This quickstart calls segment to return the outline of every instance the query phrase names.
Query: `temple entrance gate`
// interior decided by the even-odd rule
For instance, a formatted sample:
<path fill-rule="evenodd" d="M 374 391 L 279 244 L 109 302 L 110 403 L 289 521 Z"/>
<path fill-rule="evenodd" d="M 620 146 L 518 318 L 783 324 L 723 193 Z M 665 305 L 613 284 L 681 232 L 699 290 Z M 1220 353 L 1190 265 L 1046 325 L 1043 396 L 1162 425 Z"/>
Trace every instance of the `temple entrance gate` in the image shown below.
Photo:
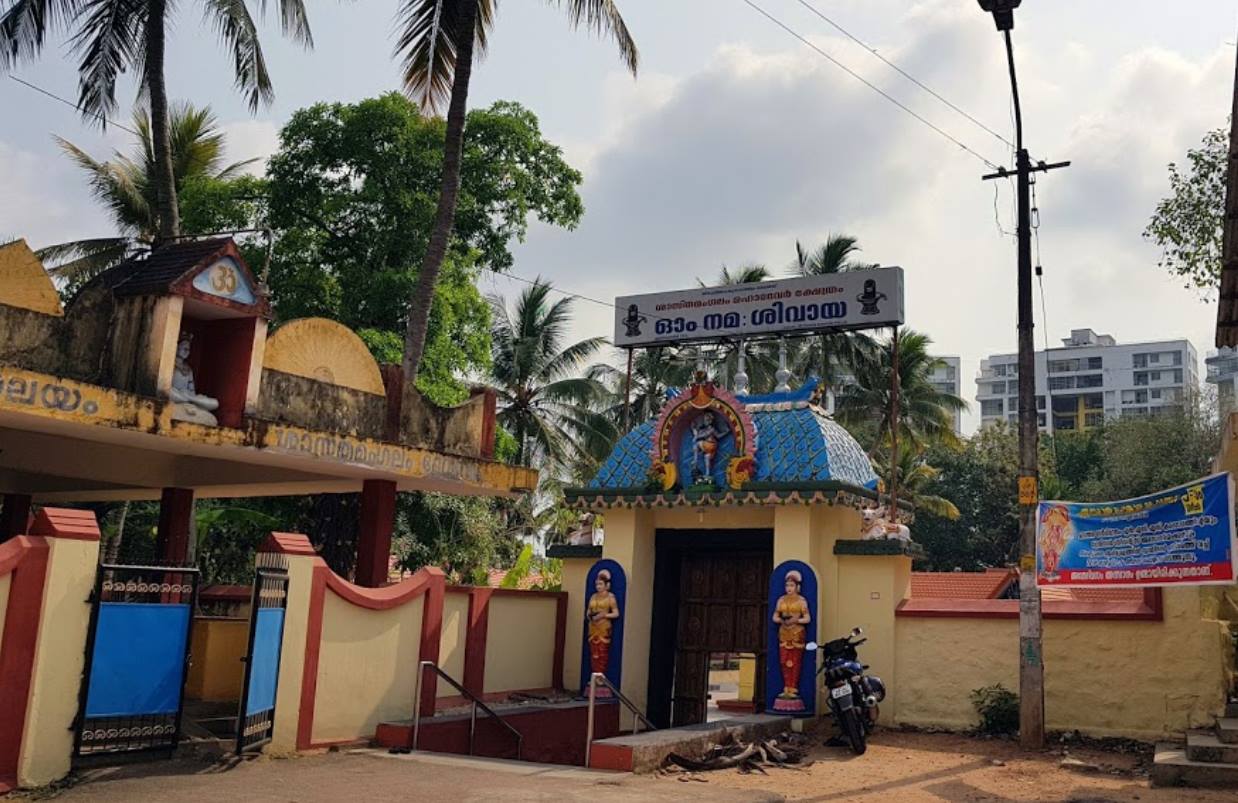
<path fill-rule="evenodd" d="M 649 717 L 658 727 L 679 726 L 705 722 L 708 707 L 710 655 L 714 653 L 750 653 L 756 656 L 757 677 L 763 677 L 766 655 L 768 581 L 772 568 L 772 532 L 768 530 L 726 530 L 722 531 L 660 530 L 657 534 L 648 708 Z"/>
<path fill-rule="evenodd" d="M 117 754 L 171 754 L 180 741 L 185 682 L 189 664 L 190 630 L 197 598 L 199 571 L 192 567 L 101 565 L 91 600 L 91 614 L 74 743 L 74 759 Z"/>
<path fill-rule="evenodd" d="M 248 649 L 244 658 L 245 668 L 237 719 L 236 755 L 257 751 L 272 739 L 275 704 L 289 582 L 286 564 L 280 555 L 260 553 L 258 559 L 271 565 L 259 565 L 256 571 L 250 615 Z"/>

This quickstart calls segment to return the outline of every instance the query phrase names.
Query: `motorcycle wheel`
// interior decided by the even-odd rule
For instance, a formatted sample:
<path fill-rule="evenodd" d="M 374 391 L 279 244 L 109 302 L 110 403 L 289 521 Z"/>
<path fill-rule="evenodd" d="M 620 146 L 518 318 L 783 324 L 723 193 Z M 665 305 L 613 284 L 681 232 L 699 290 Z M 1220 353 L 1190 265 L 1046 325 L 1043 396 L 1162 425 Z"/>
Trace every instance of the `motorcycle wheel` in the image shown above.
<path fill-rule="evenodd" d="M 845 711 L 841 723 L 843 731 L 853 753 L 857 755 L 863 755 L 866 751 L 866 729 L 861 720 L 861 714 L 855 707 Z"/>

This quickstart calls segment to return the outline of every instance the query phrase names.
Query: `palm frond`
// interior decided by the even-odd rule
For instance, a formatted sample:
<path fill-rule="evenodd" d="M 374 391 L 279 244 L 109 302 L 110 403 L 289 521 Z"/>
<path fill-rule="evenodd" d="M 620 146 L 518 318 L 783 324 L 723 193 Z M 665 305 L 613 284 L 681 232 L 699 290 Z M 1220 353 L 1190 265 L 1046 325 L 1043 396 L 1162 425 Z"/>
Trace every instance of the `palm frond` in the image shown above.
<path fill-rule="evenodd" d="M 78 107 L 90 121 L 106 129 L 106 118 L 116 110 L 115 88 L 118 76 L 134 66 L 144 46 L 144 35 L 149 6 L 144 0 L 90 0 L 82 5 L 81 11 L 75 20 L 79 25 L 69 43 L 71 51 L 80 55 Z"/>
<path fill-rule="evenodd" d="M 206 20 L 212 23 L 222 42 L 232 51 L 234 64 L 235 86 L 246 96 L 251 112 L 256 112 L 261 104 L 272 102 L 273 90 L 255 23 L 244 0 L 204 0 L 204 9 Z"/>
<path fill-rule="evenodd" d="M 566 10 L 572 24 L 577 27 L 583 26 L 596 33 L 612 38 L 618 46 L 621 57 L 625 65 L 634 76 L 637 72 L 639 65 L 639 53 L 635 42 L 614 0 L 551 0 L 552 3 Z"/>
<path fill-rule="evenodd" d="M 71 285 L 80 285 L 119 263 L 130 254 L 132 242 L 127 238 L 95 238 L 64 243 L 46 247 L 34 252 L 39 259 L 49 265 L 47 269 L 50 275 Z"/>
<path fill-rule="evenodd" d="M 477 2 L 477 19 L 474 28 L 475 51 L 479 56 L 485 50 L 488 33 L 493 24 L 496 0 L 403 0 L 397 13 L 398 36 L 395 51 L 401 62 L 405 92 L 424 109 L 431 112 L 444 108 L 449 97 L 454 76 L 457 49 L 463 25 L 461 17 L 464 2 Z M 437 34 L 434 25 L 436 11 L 439 15 Z"/>
<path fill-rule="evenodd" d="M 77 0 L 15 0 L 0 17 L 0 68 L 11 69 L 22 61 L 35 58 L 41 50 L 48 32 L 61 29 L 79 13 L 81 3 Z"/>

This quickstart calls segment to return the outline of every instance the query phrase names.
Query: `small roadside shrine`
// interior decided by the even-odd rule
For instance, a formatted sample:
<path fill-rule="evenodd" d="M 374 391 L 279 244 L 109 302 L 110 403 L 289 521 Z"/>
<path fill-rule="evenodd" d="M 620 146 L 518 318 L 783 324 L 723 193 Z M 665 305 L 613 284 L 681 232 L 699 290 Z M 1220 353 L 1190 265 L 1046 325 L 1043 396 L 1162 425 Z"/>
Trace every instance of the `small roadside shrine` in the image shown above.
<path fill-rule="evenodd" d="M 605 609 L 606 619 L 594 619 L 566 651 L 581 656 L 581 686 L 593 672 L 603 673 L 659 727 L 699 724 L 708 718 L 711 667 L 739 660 L 739 710 L 811 717 L 826 709 L 814 683 L 815 656 L 804 649 L 807 642 L 836 637 L 862 623 L 870 639 L 864 657 L 879 675 L 894 676 L 894 606 L 906 596 L 915 544 L 897 538 L 864 540 L 886 498 L 878 493 L 878 479 L 863 448 L 824 408 L 824 389 L 813 379 L 792 391 L 784 360 L 771 395 L 748 394 L 744 358 L 744 339 L 898 325 L 902 320 L 902 269 L 886 268 L 846 274 L 617 299 L 615 344 L 624 347 L 710 342 L 728 342 L 740 353 L 733 392 L 699 369 L 692 384 L 671 396 L 655 419 L 638 424 L 620 440 L 588 486 L 565 491 L 571 504 L 605 514 L 603 547 L 565 547 L 564 588 L 586 594 L 571 600 L 581 619 Z"/>

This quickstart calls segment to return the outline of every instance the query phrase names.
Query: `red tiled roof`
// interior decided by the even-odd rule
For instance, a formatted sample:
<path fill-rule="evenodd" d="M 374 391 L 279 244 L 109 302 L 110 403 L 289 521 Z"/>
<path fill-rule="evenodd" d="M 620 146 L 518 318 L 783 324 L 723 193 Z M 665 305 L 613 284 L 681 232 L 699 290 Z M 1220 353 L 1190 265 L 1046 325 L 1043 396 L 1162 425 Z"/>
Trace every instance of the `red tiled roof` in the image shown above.
<path fill-rule="evenodd" d="M 502 587 L 502 583 L 509 570 L 494 569 L 489 570 L 487 586 L 494 588 Z M 527 590 L 531 588 L 535 585 L 542 582 L 542 576 L 537 572 L 531 572 L 519 582 L 517 588 L 523 590 Z"/>
<path fill-rule="evenodd" d="M 1144 589 L 1138 588 L 1066 588 L 1042 587 L 1041 591 L 1042 601 L 1088 602 L 1109 603 L 1141 602 L 1144 597 Z"/>
<path fill-rule="evenodd" d="M 983 572 L 911 572 L 911 598 L 993 599 L 998 597 L 1009 583 L 1017 579 L 1017 573 L 1012 569 L 990 569 Z"/>

